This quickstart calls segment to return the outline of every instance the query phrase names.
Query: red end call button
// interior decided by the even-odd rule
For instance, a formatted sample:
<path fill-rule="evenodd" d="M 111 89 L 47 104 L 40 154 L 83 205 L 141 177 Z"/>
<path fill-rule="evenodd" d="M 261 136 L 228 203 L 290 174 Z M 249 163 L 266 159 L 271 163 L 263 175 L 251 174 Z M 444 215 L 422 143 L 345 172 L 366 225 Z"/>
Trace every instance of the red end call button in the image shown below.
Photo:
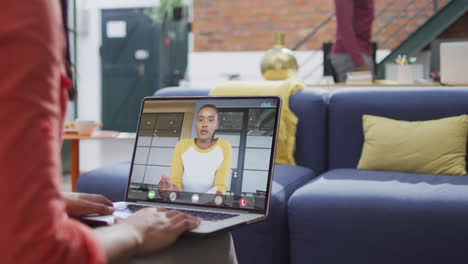
<path fill-rule="evenodd" d="M 247 201 L 248 203 L 247 198 L 241 198 L 239 201 L 239 205 L 242 207 L 246 207 L 247 205 Z"/>

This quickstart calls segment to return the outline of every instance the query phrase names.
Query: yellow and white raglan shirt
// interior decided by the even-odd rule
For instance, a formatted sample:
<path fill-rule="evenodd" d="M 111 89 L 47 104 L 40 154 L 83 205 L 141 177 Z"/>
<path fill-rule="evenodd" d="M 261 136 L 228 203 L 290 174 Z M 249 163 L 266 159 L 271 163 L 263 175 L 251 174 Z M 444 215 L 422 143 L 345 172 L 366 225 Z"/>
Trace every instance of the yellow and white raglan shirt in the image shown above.
<path fill-rule="evenodd" d="M 226 193 L 228 178 L 231 167 L 231 160 L 232 156 L 230 143 L 228 141 L 218 138 L 216 143 L 210 149 L 201 149 L 197 147 L 194 139 L 185 139 L 178 142 L 175 148 L 171 164 L 171 180 L 181 191 L 188 192 L 195 192 L 202 193 L 206 192 L 216 186 L 218 192 Z"/>

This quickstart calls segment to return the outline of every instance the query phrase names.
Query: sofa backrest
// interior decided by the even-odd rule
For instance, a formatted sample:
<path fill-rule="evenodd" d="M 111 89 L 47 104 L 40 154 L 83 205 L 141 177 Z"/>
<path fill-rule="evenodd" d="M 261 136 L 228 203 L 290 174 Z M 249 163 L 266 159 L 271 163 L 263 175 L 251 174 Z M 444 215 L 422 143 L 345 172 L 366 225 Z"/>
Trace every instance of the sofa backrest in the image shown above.
<path fill-rule="evenodd" d="M 305 88 L 290 97 L 290 107 L 299 119 L 296 134 L 296 145 L 295 158 L 298 165 L 311 168 L 319 175 L 327 170 L 327 114 L 328 92 L 321 89 Z"/>
<path fill-rule="evenodd" d="M 364 139 L 362 125 L 362 114 L 369 114 L 401 120 L 416 121 L 436 119 L 464 114 L 468 114 L 468 87 L 439 87 L 435 88 L 421 87 L 387 87 L 383 88 L 343 88 L 330 95 L 328 107 L 328 135 L 329 139 L 328 148 L 328 169 L 343 168 L 356 168 L 359 161 Z"/>
<path fill-rule="evenodd" d="M 290 105 L 291 109 L 299 119 L 296 134 L 296 149 L 295 154 L 296 164 L 313 169 L 318 175 L 326 170 L 327 164 L 327 106 L 328 94 L 325 90 L 317 89 L 305 88 L 290 97 Z M 210 89 L 169 87 L 157 91 L 154 96 L 205 96 L 209 94 Z"/>

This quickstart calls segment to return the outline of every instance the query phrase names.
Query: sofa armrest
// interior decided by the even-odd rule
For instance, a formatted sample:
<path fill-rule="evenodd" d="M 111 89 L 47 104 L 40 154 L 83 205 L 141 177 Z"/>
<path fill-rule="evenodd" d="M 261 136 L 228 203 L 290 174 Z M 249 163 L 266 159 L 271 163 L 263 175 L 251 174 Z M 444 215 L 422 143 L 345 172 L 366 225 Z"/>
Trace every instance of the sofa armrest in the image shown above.
<path fill-rule="evenodd" d="M 100 194 L 104 196 L 113 202 L 123 201 L 125 197 L 126 187 L 127 187 L 130 167 L 130 162 L 129 161 L 99 168 L 82 174 L 79 178 L 77 182 L 77 192 L 91 193 Z"/>

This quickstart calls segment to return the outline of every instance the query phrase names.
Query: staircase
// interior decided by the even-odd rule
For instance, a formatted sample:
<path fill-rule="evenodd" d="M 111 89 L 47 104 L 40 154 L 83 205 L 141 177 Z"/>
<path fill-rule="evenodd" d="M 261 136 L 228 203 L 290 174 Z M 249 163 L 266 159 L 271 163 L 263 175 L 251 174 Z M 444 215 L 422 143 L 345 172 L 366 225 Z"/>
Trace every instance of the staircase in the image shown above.
<path fill-rule="evenodd" d="M 396 59 L 399 54 L 403 54 L 409 57 L 414 56 L 441 34 L 446 28 L 456 21 L 468 11 L 468 0 L 452 0 L 442 8 L 438 10 L 423 24 L 398 45 L 396 48 L 392 49 L 392 52 L 379 63 L 377 67 L 377 78 L 381 79 L 385 78 L 384 74 L 385 68 L 385 63 L 392 62 Z"/>
<path fill-rule="evenodd" d="M 380 79 L 384 78 L 384 64 L 388 62 L 393 62 L 399 54 L 403 54 L 409 57 L 415 55 L 429 44 L 447 28 L 465 14 L 468 9 L 468 0 L 410 0 L 406 1 L 392 0 L 376 0 L 374 25 L 373 26 L 373 41 L 377 42 L 379 49 L 384 49 L 391 50 L 391 53 L 377 65 L 377 77 Z M 293 46 L 292 50 L 297 50 L 315 35 L 323 33 L 323 28 L 333 26 L 336 22 L 334 11 L 325 16 L 323 20 L 306 35 L 303 39 Z M 335 34 L 333 33 L 328 38 L 332 43 L 335 38 Z M 320 70 L 321 66 L 314 69 Z"/>

